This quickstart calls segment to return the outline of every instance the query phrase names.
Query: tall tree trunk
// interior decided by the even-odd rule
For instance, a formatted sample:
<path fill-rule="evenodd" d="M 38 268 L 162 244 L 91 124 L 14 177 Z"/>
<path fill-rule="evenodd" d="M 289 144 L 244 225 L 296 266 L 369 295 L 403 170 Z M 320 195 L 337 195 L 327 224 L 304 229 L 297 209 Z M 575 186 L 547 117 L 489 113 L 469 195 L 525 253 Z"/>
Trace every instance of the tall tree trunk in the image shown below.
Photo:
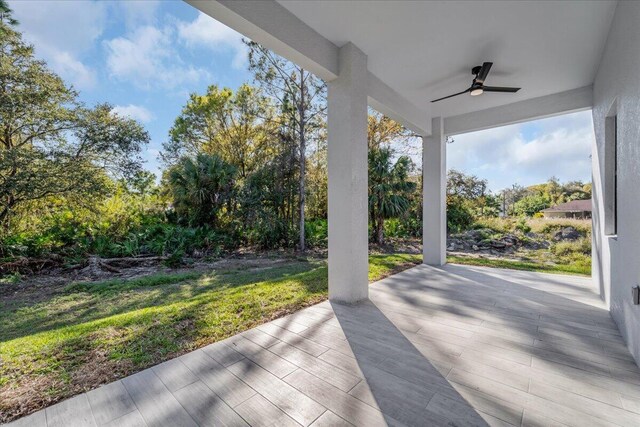
<path fill-rule="evenodd" d="M 300 226 L 299 245 L 300 251 L 305 251 L 305 183 L 306 151 L 305 128 L 305 92 L 304 69 L 300 68 L 300 97 L 298 109 L 299 109 L 299 166 L 300 170 L 299 183 L 299 206 Z"/>
<path fill-rule="evenodd" d="M 376 222 L 376 240 L 378 244 L 378 245 L 382 245 L 384 240 L 384 219 L 382 218 L 378 218 Z"/>

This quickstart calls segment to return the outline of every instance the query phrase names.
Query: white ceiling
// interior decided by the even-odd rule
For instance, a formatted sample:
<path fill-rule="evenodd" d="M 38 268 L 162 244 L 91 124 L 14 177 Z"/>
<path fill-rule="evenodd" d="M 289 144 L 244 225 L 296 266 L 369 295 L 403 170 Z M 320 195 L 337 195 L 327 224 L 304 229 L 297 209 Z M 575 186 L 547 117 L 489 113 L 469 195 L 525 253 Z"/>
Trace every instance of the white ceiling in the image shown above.
<path fill-rule="evenodd" d="M 369 70 L 406 98 L 428 111 L 430 100 L 465 90 L 472 82 L 471 68 L 486 61 L 495 63 L 485 84 L 496 86 L 510 86 L 523 87 L 517 94 L 489 93 L 476 97 L 465 95 L 431 104 L 431 115 L 447 117 L 586 86 L 593 82 L 616 6 L 616 1 L 450 1 L 446 2 L 394 1 L 302 1 L 278 0 L 282 5 L 323 36 L 338 46 L 351 41 L 368 55 Z"/>

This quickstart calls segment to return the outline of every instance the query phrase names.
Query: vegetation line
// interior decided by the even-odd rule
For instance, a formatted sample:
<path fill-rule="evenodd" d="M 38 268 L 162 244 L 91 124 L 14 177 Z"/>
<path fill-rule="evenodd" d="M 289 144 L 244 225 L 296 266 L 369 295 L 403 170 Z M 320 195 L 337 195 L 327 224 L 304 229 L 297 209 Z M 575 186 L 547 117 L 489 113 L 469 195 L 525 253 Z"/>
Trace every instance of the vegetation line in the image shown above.
<path fill-rule="evenodd" d="M 576 275 L 587 276 L 591 276 L 590 268 L 586 268 L 582 266 L 562 265 L 546 265 L 534 262 L 530 262 L 514 260 L 473 257 L 466 256 L 448 255 L 447 262 L 455 264 L 479 266 L 497 268 L 520 270 L 538 272 Z"/>

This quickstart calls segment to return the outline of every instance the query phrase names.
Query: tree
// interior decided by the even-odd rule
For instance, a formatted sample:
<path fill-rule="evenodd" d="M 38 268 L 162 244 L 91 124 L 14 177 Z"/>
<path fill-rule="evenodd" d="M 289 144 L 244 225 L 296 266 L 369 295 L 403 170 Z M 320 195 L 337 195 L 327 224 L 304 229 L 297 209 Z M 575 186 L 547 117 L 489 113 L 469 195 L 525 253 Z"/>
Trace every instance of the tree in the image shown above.
<path fill-rule="evenodd" d="M 236 166 L 240 177 L 244 179 L 264 161 L 266 152 L 270 150 L 270 140 L 275 132 L 274 125 L 273 108 L 268 99 L 260 95 L 256 89 L 246 84 L 242 84 L 235 93 L 229 88 L 220 89 L 215 85 L 210 85 L 204 95 L 193 93 L 169 132 L 169 141 L 164 144 L 163 158 L 167 164 L 174 164 L 185 155 L 193 157 L 203 152 L 220 156 L 226 161 Z"/>
<path fill-rule="evenodd" d="M 247 232 L 247 237 L 250 244 L 255 244 L 264 249 L 289 246 L 293 243 L 294 218 L 292 199 L 297 189 L 297 182 L 294 169 L 290 167 L 291 153 L 286 151 L 287 143 L 283 141 L 283 150 L 276 156 L 248 178 L 242 189 L 240 202 L 242 218 Z"/>
<path fill-rule="evenodd" d="M 378 148 L 388 146 L 393 143 L 397 146 L 404 148 L 409 146 L 418 136 L 405 128 L 399 123 L 382 114 L 370 109 L 368 117 L 368 143 L 369 149 Z M 404 154 L 410 154 L 405 151 Z"/>
<path fill-rule="evenodd" d="M 409 156 L 401 156 L 394 163 L 393 158 L 394 152 L 388 147 L 370 149 L 368 157 L 369 169 L 369 209 L 373 230 L 373 240 L 379 244 L 383 244 L 384 238 L 384 219 L 400 216 L 409 210 L 410 204 L 409 194 L 415 190 L 416 184 L 409 180 L 409 175 L 413 168 L 413 164 Z"/>
<path fill-rule="evenodd" d="M 531 194 L 524 197 L 517 202 L 513 206 L 513 214 L 521 216 L 532 216 L 537 213 L 544 209 L 549 208 L 552 204 L 548 194 Z"/>
<path fill-rule="evenodd" d="M 12 16 L 12 11 L 9 7 L 5 0 L 0 0 L 0 35 L 3 35 L 7 31 L 6 26 L 15 27 L 20 23 Z"/>
<path fill-rule="evenodd" d="M 286 131 L 296 138 L 298 145 L 298 165 L 299 169 L 298 202 L 299 224 L 299 247 L 300 251 L 305 251 L 305 234 L 306 166 L 307 144 L 322 126 L 326 109 L 326 84 L 321 80 L 303 68 L 277 55 L 255 42 L 245 41 L 249 48 L 249 68 L 254 74 L 255 81 L 272 97 L 276 100 L 281 109 L 281 113 L 285 118 Z"/>
<path fill-rule="evenodd" d="M 502 202 L 502 211 L 504 215 L 508 215 L 512 212 L 513 206 L 516 202 L 523 198 L 527 193 L 527 189 L 524 187 L 516 183 L 509 188 L 504 189 L 499 192 L 499 196 Z"/>
<path fill-rule="evenodd" d="M 156 175 L 151 172 L 145 170 L 141 170 L 136 173 L 125 182 L 128 191 L 132 193 L 137 195 L 144 196 L 152 194 L 157 192 L 158 188 L 156 185 Z"/>
<path fill-rule="evenodd" d="M 476 200 L 486 195 L 488 183 L 486 179 L 481 179 L 473 175 L 468 175 L 456 170 L 452 169 L 448 171 L 447 178 L 447 196 L 454 196 L 463 198 L 469 200 Z"/>
<path fill-rule="evenodd" d="M 223 207 L 232 197 L 234 193 L 234 182 L 237 169 L 224 161 L 220 156 L 201 153 L 193 159 L 189 157 L 183 157 L 179 163 L 171 168 L 168 173 L 168 185 L 174 201 L 174 209 L 179 216 L 188 220 L 190 224 L 199 226 L 206 225 L 215 226 L 218 222 L 219 214 Z"/>
<path fill-rule="evenodd" d="M 23 42 L 21 35 L 14 28 L 15 22 L 10 16 L 10 12 L 4 1 L 0 6 L 0 88 L 0 223 L 4 231 L 8 230 L 11 213 L 21 204 L 54 196 L 77 196 L 84 197 L 104 193 L 108 188 L 111 176 L 131 176 L 141 169 L 140 147 L 149 141 L 148 133 L 135 121 L 116 115 L 107 103 L 89 109 L 77 100 L 78 93 L 47 68 L 45 63 L 34 58 L 33 47 Z"/>
<path fill-rule="evenodd" d="M 446 201 L 447 205 L 447 216 L 448 228 L 453 231 L 463 230 L 472 224 L 474 216 L 494 215 L 497 211 L 495 197 L 487 190 L 488 182 L 473 175 L 467 175 L 459 171 L 453 169 L 448 171 L 447 178 L 447 197 Z"/>

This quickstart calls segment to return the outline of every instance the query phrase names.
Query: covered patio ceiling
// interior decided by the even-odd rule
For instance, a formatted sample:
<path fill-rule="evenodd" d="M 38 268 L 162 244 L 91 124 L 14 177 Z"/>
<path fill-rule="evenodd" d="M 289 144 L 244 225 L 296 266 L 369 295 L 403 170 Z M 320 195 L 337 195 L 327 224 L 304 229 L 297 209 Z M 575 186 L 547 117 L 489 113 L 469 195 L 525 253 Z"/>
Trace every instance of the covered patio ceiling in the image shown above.
<path fill-rule="evenodd" d="M 424 135 L 431 133 L 430 122 L 432 117 L 470 117 L 469 113 L 492 110 L 504 117 L 504 123 L 486 118 L 468 128 L 454 122 L 451 128 L 445 123 L 445 133 L 464 132 L 583 109 L 591 107 L 591 88 L 605 44 L 616 6 L 616 1 L 564 2 L 476 2 L 468 1 L 424 2 L 402 1 L 385 2 L 272 0 L 238 2 L 189 0 L 195 7 L 330 81 L 337 73 L 337 49 L 350 41 L 366 54 L 370 79 L 369 104 Z M 489 93 L 474 97 L 464 95 L 433 104 L 430 100 L 465 90 L 472 80 L 471 68 L 485 61 L 495 62 L 487 83 L 496 86 L 514 86 L 523 88 L 516 94 Z M 515 103 L 520 113 L 512 117 L 495 108 Z M 556 94 L 566 94 L 563 99 L 543 99 Z M 536 100 L 531 107 L 521 103 L 529 100 Z"/>
<path fill-rule="evenodd" d="M 352 42 L 367 54 L 369 70 L 401 95 L 432 116 L 449 117 L 591 85 L 594 79 L 617 3 L 612 1 L 572 2 L 503 1 L 487 2 L 460 1 L 434 2 L 397 1 L 389 2 L 353 2 L 280 0 L 279 3 L 324 37 L 337 46 Z M 495 62 L 488 80 L 489 85 L 523 87 L 517 94 L 488 94 L 476 97 L 462 96 L 430 105 L 431 100 L 461 91 L 468 87 L 472 79 L 471 68 L 486 61 Z"/>

